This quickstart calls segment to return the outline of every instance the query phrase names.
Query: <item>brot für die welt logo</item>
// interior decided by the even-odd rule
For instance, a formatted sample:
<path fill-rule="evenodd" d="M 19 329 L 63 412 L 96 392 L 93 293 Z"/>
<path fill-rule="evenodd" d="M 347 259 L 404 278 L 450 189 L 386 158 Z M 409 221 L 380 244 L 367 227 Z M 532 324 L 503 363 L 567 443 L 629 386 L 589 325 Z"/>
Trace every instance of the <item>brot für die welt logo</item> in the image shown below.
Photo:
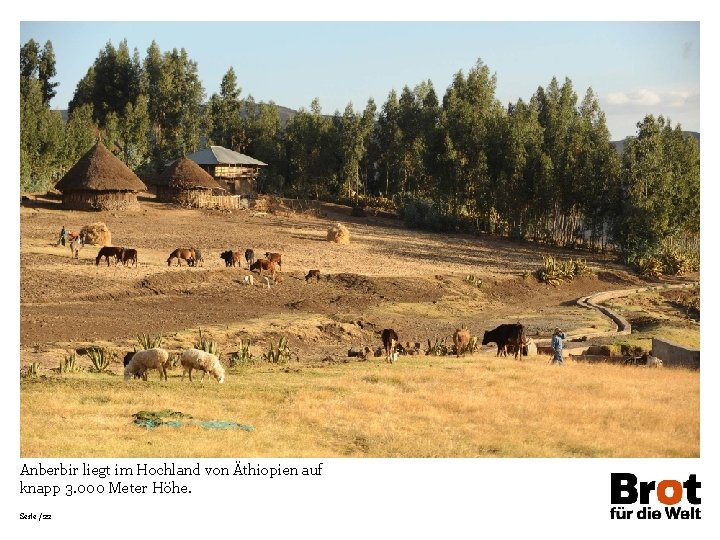
<path fill-rule="evenodd" d="M 690 474 L 686 480 L 666 479 L 658 481 L 638 481 L 637 476 L 631 473 L 611 473 L 611 504 L 610 515 L 611 519 L 701 519 L 699 506 L 701 502 L 698 492 L 701 486 L 695 474 Z M 657 502 L 665 506 L 662 510 L 648 506 L 642 506 L 638 508 L 628 508 L 620 505 L 649 505 Z"/>

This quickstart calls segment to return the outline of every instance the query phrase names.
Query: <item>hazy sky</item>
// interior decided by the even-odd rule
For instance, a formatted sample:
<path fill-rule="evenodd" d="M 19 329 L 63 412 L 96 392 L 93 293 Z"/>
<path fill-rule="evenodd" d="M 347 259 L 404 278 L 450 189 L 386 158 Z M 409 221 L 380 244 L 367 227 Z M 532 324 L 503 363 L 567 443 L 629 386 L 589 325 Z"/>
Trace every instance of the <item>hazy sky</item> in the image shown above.
<path fill-rule="evenodd" d="M 313 98 L 318 97 L 324 113 L 342 112 L 350 101 L 356 111 L 362 110 L 371 96 L 380 110 L 392 88 L 399 92 L 406 85 L 411 88 L 430 78 L 440 99 L 457 71 L 467 72 L 480 58 L 497 77 L 496 97 L 505 103 L 529 99 L 539 86 L 546 87 L 554 76 L 562 83 L 567 76 L 571 81 L 580 101 L 590 87 L 600 99 L 613 140 L 636 134 L 635 124 L 647 114 L 662 115 L 687 130 L 700 131 L 700 22 L 285 22 L 20 22 L 20 46 L 32 38 L 41 44 L 50 39 L 56 55 L 58 93 L 51 106 L 66 109 L 77 83 L 109 40 L 116 48 L 123 39 L 144 58 L 149 45 L 155 40 L 162 51 L 184 48 L 195 62 L 208 98 L 219 90 L 221 78 L 232 65 L 244 96 L 251 95 L 258 101 L 271 101 L 293 109 L 308 108 Z"/>

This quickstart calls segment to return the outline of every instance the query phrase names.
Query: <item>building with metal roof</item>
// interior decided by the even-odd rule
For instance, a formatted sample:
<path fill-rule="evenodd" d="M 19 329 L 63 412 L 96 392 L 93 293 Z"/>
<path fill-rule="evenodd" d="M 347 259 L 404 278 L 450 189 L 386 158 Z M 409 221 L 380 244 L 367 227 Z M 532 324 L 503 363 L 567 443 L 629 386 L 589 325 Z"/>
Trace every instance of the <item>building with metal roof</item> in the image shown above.
<path fill-rule="evenodd" d="M 196 163 L 207 172 L 222 186 L 227 188 L 228 192 L 237 195 L 252 196 L 256 195 L 256 183 L 261 167 L 268 165 L 261 161 L 241 153 L 219 146 L 211 146 L 196 152 L 189 154 L 185 156 Z"/>

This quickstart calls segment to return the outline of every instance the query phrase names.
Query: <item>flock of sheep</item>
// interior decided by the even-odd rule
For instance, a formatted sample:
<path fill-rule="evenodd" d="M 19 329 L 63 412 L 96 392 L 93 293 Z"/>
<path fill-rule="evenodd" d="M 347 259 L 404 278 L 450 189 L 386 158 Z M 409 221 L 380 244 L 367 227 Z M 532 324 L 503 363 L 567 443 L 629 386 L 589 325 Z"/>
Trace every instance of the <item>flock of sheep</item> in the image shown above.
<path fill-rule="evenodd" d="M 161 379 L 167 380 L 167 369 L 170 355 L 167 350 L 158 347 L 126 354 L 124 362 L 124 379 L 128 380 L 133 377 L 140 378 L 147 381 L 147 371 L 155 368 L 159 371 Z M 187 372 L 191 382 L 193 369 L 204 372 L 200 380 L 208 373 L 216 379 L 219 383 L 223 383 L 225 378 L 225 371 L 217 356 L 202 350 L 192 348 L 183 351 L 180 357 L 180 362 L 183 368 L 183 380 Z"/>

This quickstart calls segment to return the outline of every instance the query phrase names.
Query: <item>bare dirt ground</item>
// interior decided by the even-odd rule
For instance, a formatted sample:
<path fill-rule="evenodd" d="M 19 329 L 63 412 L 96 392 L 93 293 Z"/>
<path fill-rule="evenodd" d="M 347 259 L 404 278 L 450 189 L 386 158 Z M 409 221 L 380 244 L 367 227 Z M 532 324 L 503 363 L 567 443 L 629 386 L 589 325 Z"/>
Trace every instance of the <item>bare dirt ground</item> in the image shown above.
<path fill-rule="evenodd" d="M 548 338 L 554 325 L 574 334 L 611 330 L 612 324 L 598 313 L 575 305 L 577 297 L 646 283 L 607 256 L 561 250 L 531 243 L 513 242 L 487 236 L 445 235 L 407 230 L 396 220 L 378 217 L 352 218 L 348 208 L 325 204 L 315 215 L 297 213 L 271 214 L 250 210 L 229 212 L 181 208 L 156 202 L 148 196 L 135 211 L 95 213 L 63 210 L 57 201 L 43 199 L 27 202 L 20 210 L 21 237 L 20 270 L 21 366 L 36 362 L 43 367 L 57 367 L 66 352 L 96 343 L 130 351 L 139 334 L 165 335 L 168 348 L 188 346 L 201 329 L 217 340 L 223 352 L 237 350 L 240 340 L 251 338 L 255 354 L 261 355 L 271 342 L 285 335 L 293 352 L 303 361 L 343 360 L 349 347 L 380 346 L 378 334 L 383 328 L 395 327 L 402 342 L 427 344 L 427 339 L 447 338 L 464 323 L 475 336 L 504 322 L 523 322 L 535 338 Z M 55 246 L 61 226 L 73 231 L 98 220 L 108 224 L 114 244 L 138 249 L 138 268 L 94 263 L 99 247 L 86 245 L 77 261 L 71 258 L 69 247 Z M 282 282 L 265 289 L 256 274 L 254 286 L 243 285 L 243 277 L 251 273 L 245 268 L 227 268 L 220 258 L 221 251 L 253 248 L 259 257 L 267 251 L 283 253 Z M 555 287 L 537 282 L 532 275 L 547 254 L 585 259 L 597 274 Z M 203 267 L 167 266 L 166 258 L 176 247 L 201 247 L 205 260 Z M 327 228 L 339 220 L 350 229 L 350 245 L 339 245 L 326 241 Z M 321 269 L 320 282 L 305 282 L 308 269 Z M 466 277 L 471 276 L 482 281 L 480 288 Z"/>

